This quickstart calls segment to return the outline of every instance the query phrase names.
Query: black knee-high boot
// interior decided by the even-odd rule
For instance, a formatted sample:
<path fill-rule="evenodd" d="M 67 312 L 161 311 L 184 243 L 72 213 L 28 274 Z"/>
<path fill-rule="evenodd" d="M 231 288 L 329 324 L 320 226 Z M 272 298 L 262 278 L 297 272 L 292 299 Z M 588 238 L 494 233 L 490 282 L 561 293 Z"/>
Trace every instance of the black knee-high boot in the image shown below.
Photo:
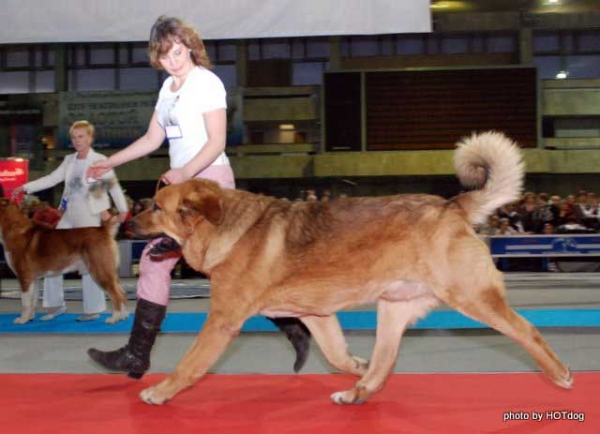
<path fill-rule="evenodd" d="M 137 379 L 141 378 L 150 366 L 150 353 L 161 325 L 166 313 L 166 306 L 160 305 L 143 299 L 139 299 L 136 308 L 133 325 L 128 343 L 123 347 L 114 351 L 103 352 L 94 348 L 88 349 L 88 354 L 91 359 L 108 371 L 117 372 L 127 372 L 129 377 Z"/>

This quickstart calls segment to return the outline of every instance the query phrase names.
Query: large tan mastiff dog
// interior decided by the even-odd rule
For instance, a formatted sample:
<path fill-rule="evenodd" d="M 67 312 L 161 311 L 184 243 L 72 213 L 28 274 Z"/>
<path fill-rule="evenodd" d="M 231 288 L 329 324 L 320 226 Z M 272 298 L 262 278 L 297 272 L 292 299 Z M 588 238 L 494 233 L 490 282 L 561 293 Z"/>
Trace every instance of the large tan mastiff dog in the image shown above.
<path fill-rule="evenodd" d="M 573 381 L 570 371 L 558 358 L 536 328 L 515 312 L 505 301 L 503 276 L 495 267 L 486 244 L 476 236 L 473 225 L 482 222 L 499 207 L 519 198 L 524 172 L 520 152 L 513 142 L 500 133 L 490 132 L 470 137 L 459 143 L 455 156 L 456 172 L 463 185 L 474 189 L 447 200 L 438 196 L 418 194 L 366 198 L 347 198 L 324 202 L 293 202 L 220 187 L 211 181 L 193 180 L 164 188 L 156 194 L 154 208 L 138 215 L 132 223 L 137 235 L 148 237 L 166 233 L 177 242 L 190 266 L 209 275 L 211 282 L 211 304 L 209 316 L 196 341 L 172 374 L 159 384 L 142 391 L 141 398 L 149 404 L 162 404 L 192 385 L 206 373 L 240 331 L 245 320 L 254 315 L 298 317 L 306 324 L 329 362 L 335 367 L 360 378 L 350 389 L 334 393 L 330 398 L 338 404 L 362 403 L 381 388 L 395 363 L 401 338 L 406 328 L 442 302 L 471 318 L 484 323 L 513 339 L 527 350 L 550 380 L 560 387 L 571 388 Z M 378 319 L 375 346 L 369 363 L 349 353 L 335 312 L 369 302 L 377 302 Z"/>

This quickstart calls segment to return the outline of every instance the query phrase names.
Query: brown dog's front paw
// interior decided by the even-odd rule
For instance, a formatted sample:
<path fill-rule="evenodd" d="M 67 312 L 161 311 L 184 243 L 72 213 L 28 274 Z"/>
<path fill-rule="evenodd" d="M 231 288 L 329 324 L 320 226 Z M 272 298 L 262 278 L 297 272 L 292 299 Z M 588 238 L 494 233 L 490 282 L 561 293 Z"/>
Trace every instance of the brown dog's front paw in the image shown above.
<path fill-rule="evenodd" d="M 153 405 L 161 405 L 165 403 L 169 400 L 164 394 L 160 393 L 159 388 L 155 386 L 156 387 L 151 387 L 146 389 L 141 392 L 139 396 L 140 396 L 141 400 L 148 404 Z"/>
<path fill-rule="evenodd" d="M 346 391 L 342 391 L 333 393 L 330 397 L 334 403 L 342 405 L 353 404 L 362 404 L 368 400 L 371 394 L 364 385 L 359 385 L 357 384 L 354 388 Z"/>
<path fill-rule="evenodd" d="M 353 388 L 352 390 L 336 392 L 331 395 L 330 397 L 333 402 L 337 404 L 343 405 L 354 404 L 361 404 L 365 401 L 360 400 L 356 392 Z"/>

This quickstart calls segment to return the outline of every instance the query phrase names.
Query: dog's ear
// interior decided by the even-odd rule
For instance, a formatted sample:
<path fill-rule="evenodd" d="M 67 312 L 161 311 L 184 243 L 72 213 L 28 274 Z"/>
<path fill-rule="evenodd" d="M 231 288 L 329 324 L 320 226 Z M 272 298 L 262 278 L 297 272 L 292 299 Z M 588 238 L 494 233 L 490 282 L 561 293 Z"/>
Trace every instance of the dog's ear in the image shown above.
<path fill-rule="evenodd" d="M 219 196 L 213 192 L 204 190 L 206 191 L 192 191 L 183 198 L 180 208 L 181 215 L 200 216 L 204 216 L 211 224 L 216 225 L 220 224 L 222 216 L 222 211 Z"/>

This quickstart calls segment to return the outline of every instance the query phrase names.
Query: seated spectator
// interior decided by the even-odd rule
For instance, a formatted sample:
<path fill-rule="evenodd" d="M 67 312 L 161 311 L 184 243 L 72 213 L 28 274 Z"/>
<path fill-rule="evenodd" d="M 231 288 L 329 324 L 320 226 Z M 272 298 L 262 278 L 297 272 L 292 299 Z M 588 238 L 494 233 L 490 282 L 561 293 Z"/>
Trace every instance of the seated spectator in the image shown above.
<path fill-rule="evenodd" d="M 561 201 L 559 207 L 558 224 L 554 227 L 559 227 L 566 224 L 571 221 L 572 222 L 578 222 L 579 218 L 575 209 L 574 202 L 575 204 L 575 196 L 570 194 L 567 198 Z"/>
<path fill-rule="evenodd" d="M 565 223 L 556 228 L 556 233 L 575 233 L 573 234 L 579 233 L 581 234 L 586 233 L 595 232 L 582 224 L 578 222 L 576 218 L 571 218 Z"/>
<path fill-rule="evenodd" d="M 499 234 L 500 226 L 500 217 L 496 214 L 492 214 L 488 219 L 486 223 L 481 226 L 478 231 L 479 234 L 488 236 L 497 235 Z"/>
<path fill-rule="evenodd" d="M 538 219 L 541 223 L 536 233 L 543 232 L 544 224 L 553 222 L 554 214 L 551 202 L 547 193 L 540 193 L 538 196 Z"/>
<path fill-rule="evenodd" d="M 561 198 L 561 197 L 557 195 L 553 195 L 550 197 L 549 206 L 549 210 L 552 215 L 552 218 L 550 222 L 555 229 L 560 223 L 559 222 L 559 221 Z"/>
<path fill-rule="evenodd" d="M 528 233 L 537 233 L 541 232 L 543 222 L 540 213 L 540 209 L 537 195 L 531 192 L 526 192 L 523 197 L 518 209 L 518 212 L 521 217 L 523 232 Z"/>
<path fill-rule="evenodd" d="M 548 235 L 553 234 L 555 233 L 554 228 L 554 226 L 550 223 L 545 223 L 542 230 L 542 234 Z"/>
<path fill-rule="evenodd" d="M 600 225 L 600 218 L 598 197 L 592 192 L 588 192 L 586 196 L 586 201 L 585 205 L 579 205 L 580 219 L 581 223 L 585 226 L 591 229 L 597 230 Z"/>
<path fill-rule="evenodd" d="M 498 209 L 498 214 L 501 220 L 505 218 L 509 220 L 509 225 L 517 232 L 524 232 L 523 228 L 522 217 L 518 210 L 518 203 L 514 202 L 506 205 Z"/>
<path fill-rule="evenodd" d="M 520 233 L 515 229 L 515 228 L 511 226 L 510 221 L 508 218 L 504 217 L 500 219 L 500 224 L 497 235 L 516 235 Z"/>

